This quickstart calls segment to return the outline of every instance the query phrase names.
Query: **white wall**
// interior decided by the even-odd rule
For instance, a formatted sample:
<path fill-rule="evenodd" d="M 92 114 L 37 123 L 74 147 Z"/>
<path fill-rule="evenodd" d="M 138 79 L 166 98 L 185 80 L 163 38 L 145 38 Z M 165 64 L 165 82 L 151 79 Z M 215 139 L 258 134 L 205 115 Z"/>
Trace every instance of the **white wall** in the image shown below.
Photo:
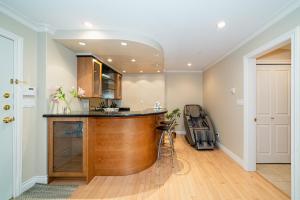
<path fill-rule="evenodd" d="M 77 88 L 77 58 L 75 53 L 65 47 L 61 44 L 54 40 L 50 34 L 47 34 L 47 54 L 46 87 L 46 95 L 49 99 L 49 95 L 53 93 L 53 92 L 58 86 L 62 86 L 67 95 L 67 99 L 73 99 L 72 102 L 71 107 L 73 111 L 82 109 L 80 104 L 78 100 L 71 97 L 69 93 L 72 87 Z M 63 105 L 60 105 L 60 111 L 62 109 Z M 51 108 L 49 103 L 49 112 Z"/>
<path fill-rule="evenodd" d="M 123 74 L 122 85 L 122 101 L 121 105 L 124 107 L 129 107 L 133 110 L 141 110 L 149 108 L 153 108 L 155 102 L 158 101 L 160 102 L 162 106 L 165 106 L 165 79 L 163 74 Z"/>
<path fill-rule="evenodd" d="M 50 108 L 49 96 L 57 86 L 62 86 L 67 94 L 73 87 L 77 88 L 77 59 L 75 53 L 66 48 L 59 43 L 54 40 L 50 34 L 46 33 L 39 33 L 39 53 L 40 51 L 38 62 L 40 66 L 38 70 L 39 78 L 39 88 L 40 86 L 39 101 L 38 119 L 39 123 L 36 125 L 38 128 L 37 143 L 36 143 L 38 151 L 36 152 L 37 156 L 36 163 L 36 170 L 35 175 L 42 176 L 47 176 L 47 125 L 46 118 L 42 118 L 41 116 L 46 113 L 52 112 Z M 73 111 L 81 110 L 82 108 L 80 102 L 75 98 L 71 106 Z M 61 112 L 64 105 L 60 103 L 59 109 Z M 68 95 L 70 99 L 71 97 Z"/>
<path fill-rule="evenodd" d="M 238 105 L 236 101 L 239 99 L 243 99 L 243 56 L 281 35 L 295 28 L 300 25 L 300 8 L 297 9 L 279 21 L 235 51 L 221 61 L 204 72 L 204 104 L 210 113 L 220 134 L 221 141 L 225 147 L 226 147 L 241 158 L 243 158 L 243 107 Z M 232 87 L 236 87 L 236 95 L 233 95 L 229 92 Z"/>
<path fill-rule="evenodd" d="M 37 132 L 36 141 L 37 141 L 35 145 L 37 150 L 36 152 L 35 171 L 35 176 L 47 176 L 47 155 L 47 141 L 47 137 L 46 139 L 47 131 L 46 133 L 47 127 L 47 119 L 42 117 L 43 114 L 47 113 L 48 104 L 47 100 L 46 91 L 46 79 L 47 73 L 46 75 L 47 62 L 46 57 L 47 59 L 47 33 L 43 33 L 38 33 L 38 51 L 39 53 L 37 61 L 39 66 L 37 70 L 38 78 L 37 84 L 38 86 L 38 98 L 37 105 L 36 122 L 35 126 L 37 127 Z"/>
<path fill-rule="evenodd" d="M 132 110 L 139 110 L 153 107 L 155 101 L 160 101 L 162 105 L 166 107 L 170 111 L 176 108 L 178 108 L 183 112 L 184 105 L 189 104 L 198 104 L 202 105 L 202 72 L 196 72 L 190 73 L 182 72 L 180 73 L 150 74 L 123 74 L 122 90 L 123 96 L 122 102 L 122 106 L 126 106 L 131 107 Z M 184 131 L 183 118 L 181 117 L 179 121 L 179 124 L 176 129 L 179 131 Z"/>
<path fill-rule="evenodd" d="M 179 108 L 183 114 L 184 105 L 189 104 L 197 104 L 202 105 L 202 73 L 200 72 L 184 73 L 185 72 L 181 73 L 166 73 L 166 102 L 167 108 L 170 112 L 174 109 Z M 175 129 L 179 131 L 183 131 L 185 130 L 183 122 L 183 115 L 181 115 L 181 117 L 179 121 L 179 125 Z"/>

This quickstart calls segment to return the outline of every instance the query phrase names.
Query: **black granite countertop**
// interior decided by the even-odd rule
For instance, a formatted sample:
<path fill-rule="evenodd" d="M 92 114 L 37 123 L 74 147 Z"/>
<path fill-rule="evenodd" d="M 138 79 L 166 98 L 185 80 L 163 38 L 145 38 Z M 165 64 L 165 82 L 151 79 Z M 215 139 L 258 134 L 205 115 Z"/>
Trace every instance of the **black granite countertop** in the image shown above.
<path fill-rule="evenodd" d="M 146 110 L 136 111 L 131 111 L 113 112 L 108 112 L 92 111 L 74 112 L 63 114 L 65 113 L 59 114 L 44 114 L 43 117 L 123 117 L 138 116 L 155 115 L 167 113 L 167 110 L 165 109 L 144 109 Z"/>

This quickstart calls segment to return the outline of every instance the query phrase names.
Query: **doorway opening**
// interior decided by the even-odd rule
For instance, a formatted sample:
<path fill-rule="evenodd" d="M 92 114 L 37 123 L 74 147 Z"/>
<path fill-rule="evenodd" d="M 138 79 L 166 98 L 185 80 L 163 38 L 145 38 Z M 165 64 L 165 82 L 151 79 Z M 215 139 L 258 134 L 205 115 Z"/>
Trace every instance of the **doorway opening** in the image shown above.
<path fill-rule="evenodd" d="M 256 119 L 256 171 L 262 176 L 287 195 L 291 197 L 291 114 L 291 78 L 291 42 L 282 46 L 257 58 L 256 59 Z"/>
<path fill-rule="evenodd" d="M 257 155 L 257 124 L 255 120 L 257 116 L 257 104 L 256 84 L 257 76 L 256 72 L 257 64 L 257 58 L 262 56 L 286 45 L 291 44 L 291 56 L 290 79 L 290 137 L 291 181 L 291 199 L 300 199 L 300 190 L 296 189 L 300 187 L 300 155 L 299 157 L 300 149 L 300 134 L 296 134 L 300 132 L 300 104 L 296 102 L 300 102 L 300 79 L 300 27 L 296 27 L 296 28 L 276 38 L 256 49 L 244 56 L 244 168 L 248 171 L 256 171 Z"/>

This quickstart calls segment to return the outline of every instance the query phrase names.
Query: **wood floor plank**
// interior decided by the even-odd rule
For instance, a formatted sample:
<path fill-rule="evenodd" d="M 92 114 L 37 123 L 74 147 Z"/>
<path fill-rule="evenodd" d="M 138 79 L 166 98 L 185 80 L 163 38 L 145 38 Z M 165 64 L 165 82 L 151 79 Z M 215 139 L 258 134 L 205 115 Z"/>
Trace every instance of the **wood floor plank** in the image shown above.
<path fill-rule="evenodd" d="M 174 160 L 174 167 L 172 167 L 170 158 L 163 158 L 148 169 L 137 174 L 127 176 L 105 177 L 96 177 L 87 185 L 80 186 L 72 195 L 71 199 L 98 199 L 121 200 L 216 200 L 289 200 L 287 196 L 255 172 L 247 172 L 220 150 L 208 151 L 197 151 L 188 145 L 183 137 L 178 136 L 175 143 L 176 154 Z"/>

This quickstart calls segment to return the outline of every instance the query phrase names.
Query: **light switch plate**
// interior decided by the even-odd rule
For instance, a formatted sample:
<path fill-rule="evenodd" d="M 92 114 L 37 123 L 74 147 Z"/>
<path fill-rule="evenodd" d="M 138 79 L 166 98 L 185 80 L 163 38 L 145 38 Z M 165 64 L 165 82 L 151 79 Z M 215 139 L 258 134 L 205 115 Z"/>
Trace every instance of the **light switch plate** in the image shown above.
<path fill-rule="evenodd" d="M 242 106 L 244 105 L 244 100 L 242 99 L 237 99 L 236 102 L 237 105 Z"/>
<path fill-rule="evenodd" d="M 34 97 L 30 96 L 25 96 L 23 99 L 23 108 L 31 108 L 36 106 L 36 99 Z"/>
<path fill-rule="evenodd" d="M 236 88 L 231 88 L 230 91 L 232 95 L 235 95 L 236 93 Z"/>

